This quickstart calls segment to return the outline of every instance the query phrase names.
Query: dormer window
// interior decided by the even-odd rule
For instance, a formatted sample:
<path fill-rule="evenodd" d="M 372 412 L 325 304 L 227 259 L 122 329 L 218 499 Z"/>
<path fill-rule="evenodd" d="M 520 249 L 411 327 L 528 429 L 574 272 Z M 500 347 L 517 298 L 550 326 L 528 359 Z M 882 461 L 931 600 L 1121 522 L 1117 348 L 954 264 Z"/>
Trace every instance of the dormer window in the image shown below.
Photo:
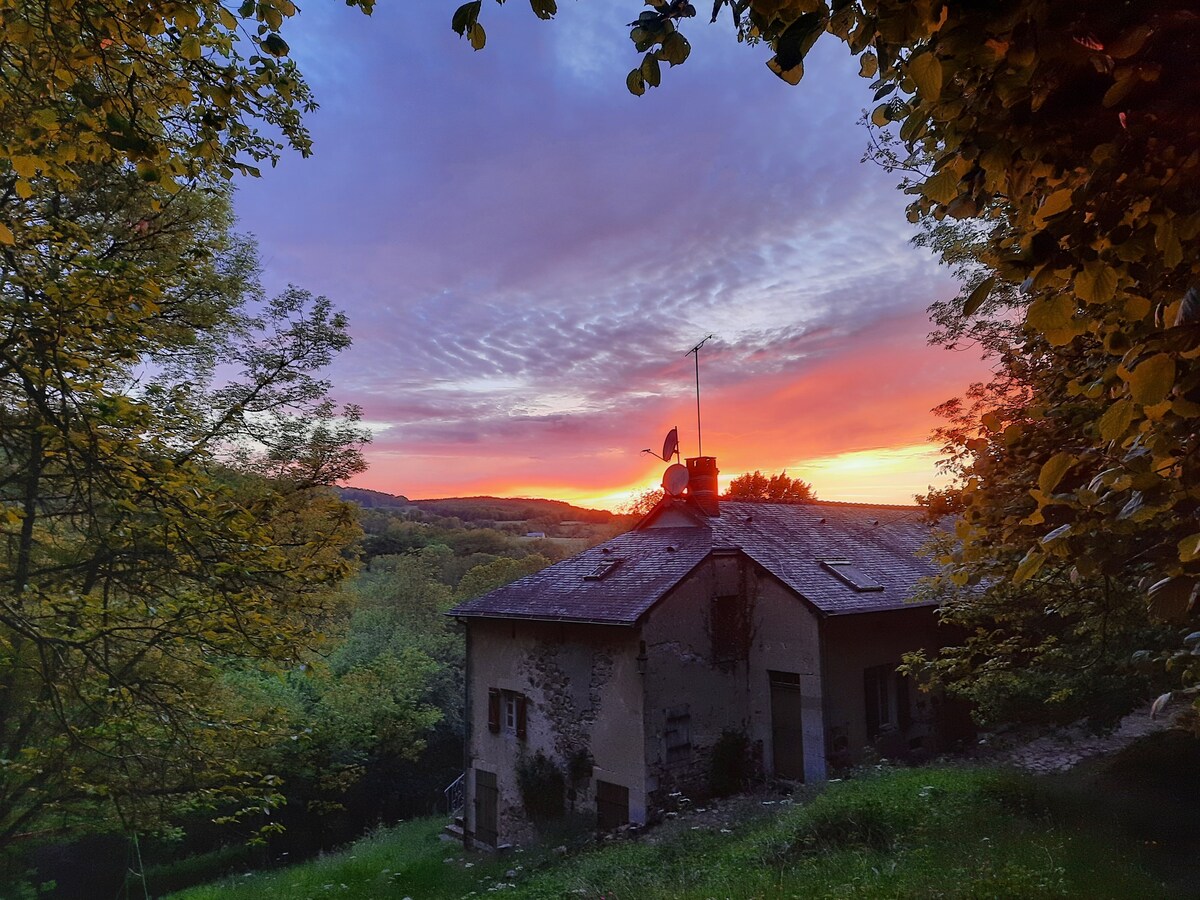
<path fill-rule="evenodd" d="M 847 558 L 820 560 L 820 565 L 840 580 L 858 592 L 879 592 L 884 590 L 884 586 L 879 583 L 855 565 Z"/>
<path fill-rule="evenodd" d="M 606 559 L 598 565 L 590 572 L 583 576 L 584 580 L 593 581 L 597 581 L 602 580 L 612 573 L 624 560 L 621 558 Z"/>

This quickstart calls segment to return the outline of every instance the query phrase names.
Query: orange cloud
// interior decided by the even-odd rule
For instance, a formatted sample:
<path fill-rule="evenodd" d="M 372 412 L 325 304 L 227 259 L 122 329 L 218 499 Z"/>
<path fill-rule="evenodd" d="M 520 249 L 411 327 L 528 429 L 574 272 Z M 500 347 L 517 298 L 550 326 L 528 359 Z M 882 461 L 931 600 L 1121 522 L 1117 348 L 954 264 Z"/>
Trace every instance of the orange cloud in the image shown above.
<path fill-rule="evenodd" d="M 970 355 L 928 347 L 923 340 L 928 324 L 921 315 L 885 322 L 863 336 L 829 348 L 819 357 L 764 376 L 747 375 L 703 391 L 704 451 L 718 458 L 723 483 L 746 470 L 786 471 L 811 482 L 822 498 L 903 503 L 938 480 L 935 447 L 926 440 L 937 422 L 930 409 L 987 374 L 983 363 Z M 518 435 L 501 443 L 424 445 L 419 452 L 374 452 L 371 470 L 355 483 L 417 497 L 481 494 L 552 497 L 590 506 L 616 508 L 635 492 L 658 483 L 664 464 L 639 451 L 645 446 L 658 448 L 665 431 L 679 424 L 683 455 L 696 453 L 694 397 L 682 392 L 670 398 L 652 399 L 622 414 L 592 418 L 582 412 L 563 421 L 564 441 L 523 442 Z M 721 381 L 721 373 L 702 365 L 702 383 Z"/>

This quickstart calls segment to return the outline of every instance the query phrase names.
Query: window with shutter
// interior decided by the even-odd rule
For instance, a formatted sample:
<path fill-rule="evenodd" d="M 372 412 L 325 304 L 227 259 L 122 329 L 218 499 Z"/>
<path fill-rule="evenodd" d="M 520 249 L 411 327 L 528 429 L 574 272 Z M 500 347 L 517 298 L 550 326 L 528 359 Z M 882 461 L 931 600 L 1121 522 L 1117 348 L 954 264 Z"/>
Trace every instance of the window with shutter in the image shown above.
<path fill-rule="evenodd" d="M 488 693 L 488 729 L 493 733 L 498 733 L 500 730 L 500 690 L 493 688 L 489 688 Z"/>
<path fill-rule="evenodd" d="M 527 730 L 527 712 L 528 702 L 526 696 L 515 691 L 493 689 L 489 691 L 489 728 L 493 731 L 513 735 L 520 739 L 525 739 Z M 493 708 L 494 712 L 494 726 L 493 723 Z"/>

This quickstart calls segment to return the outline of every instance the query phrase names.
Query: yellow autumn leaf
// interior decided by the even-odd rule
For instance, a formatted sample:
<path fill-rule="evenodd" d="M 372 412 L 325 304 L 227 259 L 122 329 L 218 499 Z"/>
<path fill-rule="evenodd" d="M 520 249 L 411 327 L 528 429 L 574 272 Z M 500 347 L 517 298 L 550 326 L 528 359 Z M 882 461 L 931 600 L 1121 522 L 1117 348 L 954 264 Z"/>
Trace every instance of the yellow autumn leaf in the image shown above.
<path fill-rule="evenodd" d="M 924 182 L 920 189 L 922 194 L 937 203 L 947 204 L 954 200 L 959 194 L 959 179 L 951 170 L 943 170 Z"/>
<path fill-rule="evenodd" d="M 1051 457 L 1042 467 L 1039 473 L 1038 485 L 1041 492 L 1047 495 L 1052 493 L 1066 473 L 1074 464 L 1076 460 L 1075 455 L 1065 452 L 1060 452 Z"/>
<path fill-rule="evenodd" d="M 1110 406 L 1101 417 L 1098 424 L 1099 433 L 1102 440 L 1106 442 L 1119 439 L 1124 435 L 1132 421 L 1133 411 L 1133 403 L 1127 398 L 1122 398 Z"/>
<path fill-rule="evenodd" d="M 1158 353 L 1141 362 L 1129 373 L 1128 380 L 1131 395 L 1134 401 L 1144 406 L 1150 406 L 1160 403 L 1166 399 L 1174 385 L 1176 373 L 1175 360 L 1167 353 Z"/>
<path fill-rule="evenodd" d="M 1178 552 L 1180 561 L 1185 563 L 1194 561 L 1200 557 L 1200 533 L 1196 533 L 1188 536 L 1178 542 Z"/>
<path fill-rule="evenodd" d="M 1069 209 L 1072 204 L 1072 191 L 1068 188 L 1064 188 L 1049 195 L 1043 202 L 1037 211 L 1035 218 L 1039 223 L 1043 223 L 1048 219 Z"/>
<path fill-rule="evenodd" d="M 1117 274 L 1114 269 L 1097 260 L 1086 263 L 1081 271 L 1075 276 L 1075 293 L 1082 301 L 1089 303 L 1106 303 L 1114 297 L 1117 284 Z"/>
<path fill-rule="evenodd" d="M 939 99 L 943 81 L 942 64 L 932 52 L 923 52 L 913 57 L 909 62 L 907 68 L 907 74 L 913 81 L 922 100 L 934 102 Z"/>
<path fill-rule="evenodd" d="M 1026 321 L 1029 327 L 1040 332 L 1054 331 L 1068 327 L 1071 323 L 1075 310 L 1075 303 L 1069 295 L 1061 294 L 1053 297 L 1039 299 L 1030 304 L 1026 317 Z"/>
<path fill-rule="evenodd" d="M 39 160 L 35 157 L 26 155 L 12 156 L 11 162 L 12 168 L 20 177 L 28 179 L 34 177 L 37 173 L 39 165 Z"/>
<path fill-rule="evenodd" d="M 1013 584 L 1019 584 L 1031 577 L 1040 569 L 1046 558 L 1043 552 L 1035 548 L 1028 551 L 1015 570 L 1012 580 Z"/>

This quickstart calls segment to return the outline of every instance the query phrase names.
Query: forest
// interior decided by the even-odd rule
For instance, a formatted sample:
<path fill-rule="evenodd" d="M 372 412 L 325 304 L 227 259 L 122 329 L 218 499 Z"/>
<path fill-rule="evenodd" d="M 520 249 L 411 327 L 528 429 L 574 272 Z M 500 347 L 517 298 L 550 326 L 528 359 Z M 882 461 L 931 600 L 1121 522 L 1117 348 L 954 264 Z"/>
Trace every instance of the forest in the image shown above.
<path fill-rule="evenodd" d="M 206 804 L 193 799 L 163 810 L 151 833 L 114 833 L 84 825 L 28 849 L 19 842 L 10 857 L 5 897 L 33 885 L 54 883 L 53 897 L 107 896 L 153 884 L 155 892 L 169 892 L 242 868 L 271 868 L 346 844 L 374 826 L 445 811 L 443 790 L 463 771 L 463 642 L 460 627 L 444 613 L 453 605 L 539 569 L 629 526 L 629 518 L 553 502 L 479 498 L 411 503 L 393 495 L 342 488 L 359 532 L 344 552 L 355 560 L 355 572 L 338 588 L 321 642 L 286 672 L 269 672 L 231 663 L 219 676 L 243 715 L 270 725 L 240 765 L 251 771 L 281 773 L 263 807 L 248 811 L 216 798 Z M 453 508 L 454 516 L 425 511 L 426 506 Z M 548 534 L 544 539 L 523 536 L 530 529 Z M 365 496 L 374 505 L 360 508 L 354 499 Z"/>

